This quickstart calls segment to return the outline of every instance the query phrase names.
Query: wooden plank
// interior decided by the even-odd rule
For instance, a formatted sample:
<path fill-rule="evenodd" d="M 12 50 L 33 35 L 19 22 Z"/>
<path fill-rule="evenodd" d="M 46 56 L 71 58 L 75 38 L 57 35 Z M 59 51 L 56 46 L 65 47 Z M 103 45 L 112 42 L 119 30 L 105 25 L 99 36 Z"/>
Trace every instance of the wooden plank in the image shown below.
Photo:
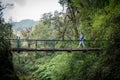
<path fill-rule="evenodd" d="M 54 48 L 56 49 L 52 48 L 54 49 L 50 48 L 43 48 L 39 49 L 29 48 L 18 48 L 20 49 L 16 48 L 12 48 L 12 51 L 21 51 L 19 52 L 24 51 L 99 51 L 103 49 L 99 48 Z"/>

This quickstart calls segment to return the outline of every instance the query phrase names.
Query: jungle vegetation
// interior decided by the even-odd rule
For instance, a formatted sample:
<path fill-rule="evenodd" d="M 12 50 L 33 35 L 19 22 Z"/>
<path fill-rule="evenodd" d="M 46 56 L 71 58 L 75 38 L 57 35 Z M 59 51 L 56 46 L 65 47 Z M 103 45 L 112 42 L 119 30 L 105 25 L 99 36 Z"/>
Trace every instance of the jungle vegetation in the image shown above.
<path fill-rule="evenodd" d="M 59 12 L 55 10 L 54 14 L 50 13 L 44 13 L 42 17 L 38 23 L 32 28 L 27 29 L 21 31 L 21 37 L 27 39 L 32 39 L 53 40 L 78 40 L 79 38 L 79 33 L 81 30 L 84 34 L 86 40 L 89 40 L 98 41 L 91 44 L 86 44 L 87 47 L 91 47 L 93 46 L 103 48 L 103 50 L 99 52 L 46 52 L 24 52 L 16 53 L 14 52 L 12 57 L 13 57 L 14 68 L 17 75 L 20 79 L 21 80 L 119 80 L 120 78 L 120 57 L 119 59 L 120 53 L 119 54 L 120 48 L 120 21 L 120 0 L 59 0 L 59 2 L 63 8 L 63 11 Z M 11 34 L 13 38 L 16 38 L 16 35 Z M 5 46 L 8 47 L 5 49 L 9 49 L 9 46 Z M 61 47 L 62 44 L 57 45 Z M 2 32 L 3 31 L 5 30 L 1 28 Z M 9 24 L 3 24 L 6 25 L 11 25 Z M 4 36 L 7 38 L 7 35 Z M 33 45 L 31 44 L 30 48 Z M 9 32 L 11 31 L 6 30 Z M 12 33 L 7 33 L 10 34 Z M 73 45 L 74 46 L 77 44 Z"/>

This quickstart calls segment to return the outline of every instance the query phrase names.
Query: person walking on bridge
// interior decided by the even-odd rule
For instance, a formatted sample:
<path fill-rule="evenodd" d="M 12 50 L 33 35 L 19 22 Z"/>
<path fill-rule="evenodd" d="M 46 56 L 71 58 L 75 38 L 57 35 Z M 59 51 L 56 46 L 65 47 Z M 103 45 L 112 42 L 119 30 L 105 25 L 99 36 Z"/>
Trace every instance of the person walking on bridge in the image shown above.
<path fill-rule="evenodd" d="M 82 47 L 85 48 L 84 39 L 84 35 L 81 31 L 80 34 L 79 38 L 80 40 L 78 47 L 79 48 L 82 43 Z"/>

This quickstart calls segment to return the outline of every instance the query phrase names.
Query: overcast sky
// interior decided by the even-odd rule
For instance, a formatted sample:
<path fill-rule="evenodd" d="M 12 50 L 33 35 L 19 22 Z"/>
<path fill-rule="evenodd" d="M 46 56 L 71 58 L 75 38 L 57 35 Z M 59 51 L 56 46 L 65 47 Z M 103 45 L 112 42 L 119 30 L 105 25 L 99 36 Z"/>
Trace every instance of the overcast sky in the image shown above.
<path fill-rule="evenodd" d="M 14 3 L 14 7 L 12 8 L 11 8 L 4 10 L 4 17 L 6 20 L 6 21 L 10 18 L 12 17 L 12 20 L 15 21 L 19 21 L 23 19 L 28 19 L 39 20 L 42 14 L 45 13 L 50 12 L 54 12 L 56 10 L 61 11 L 62 9 L 62 8 L 58 2 L 60 0 L 2 0 L 9 3 Z"/>

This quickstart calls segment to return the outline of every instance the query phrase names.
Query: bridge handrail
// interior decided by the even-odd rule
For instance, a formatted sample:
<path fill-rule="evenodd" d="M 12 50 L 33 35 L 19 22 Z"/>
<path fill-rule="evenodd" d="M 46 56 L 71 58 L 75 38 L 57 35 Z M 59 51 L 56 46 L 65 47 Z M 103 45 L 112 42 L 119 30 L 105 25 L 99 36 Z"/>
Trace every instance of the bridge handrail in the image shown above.
<path fill-rule="evenodd" d="M 19 53 L 19 49 L 22 48 L 26 48 L 26 44 L 27 46 L 27 48 L 32 48 L 27 45 L 32 44 L 31 46 L 33 46 L 31 47 L 37 50 L 38 48 L 42 48 L 40 49 L 44 48 L 48 48 L 52 49 L 61 48 L 61 46 L 67 49 L 68 48 L 72 49 L 77 48 L 77 47 L 79 43 L 77 43 L 81 40 L 49 40 L 35 39 L 21 39 L 19 38 L 15 39 L 7 39 L 11 41 L 11 45 L 12 44 L 14 45 L 10 47 L 15 48 L 18 50 Z M 111 40 L 84 40 L 87 45 L 87 48 L 102 48 L 104 47 L 100 46 L 101 44 L 104 45 L 104 41 L 105 42 L 109 41 L 108 42 L 110 41 L 111 43 Z"/>
<path fill-rule="evenodd" d="M 34 41 L 81 41 L 79 40 L 52 40 L 48 39 L 50 40 L 38 39 L 20 39 L 22 42 L 22 40 L 25 41 L 23 40 Z M 111 40 L 86 40 L 86 39 L 83 41 L 113 41 Z M 11 40 L 19 40 L 17 39 L 8 39 Z"/>

